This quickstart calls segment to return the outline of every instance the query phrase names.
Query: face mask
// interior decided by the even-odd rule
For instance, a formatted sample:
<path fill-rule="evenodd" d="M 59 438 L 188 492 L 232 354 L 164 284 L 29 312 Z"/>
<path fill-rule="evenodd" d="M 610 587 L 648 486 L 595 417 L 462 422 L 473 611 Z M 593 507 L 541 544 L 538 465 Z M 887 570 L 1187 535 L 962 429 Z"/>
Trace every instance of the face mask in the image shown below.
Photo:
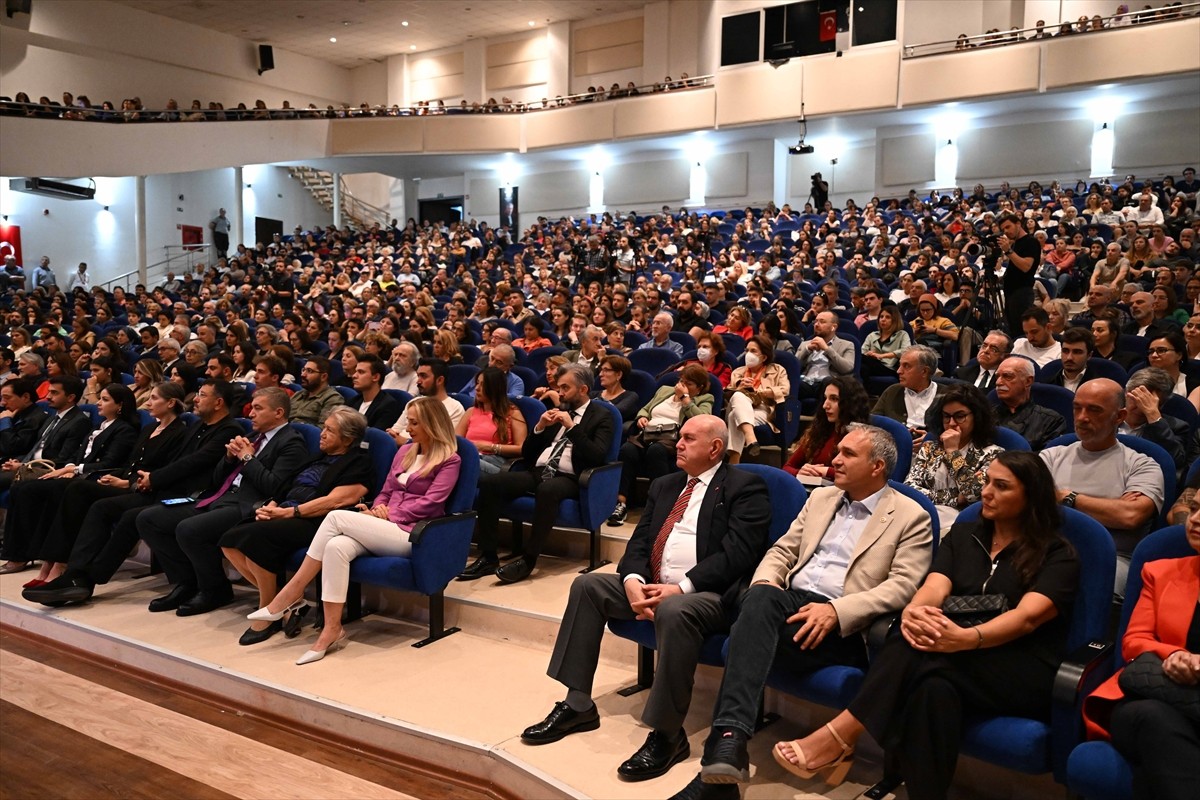
<path fill-rule="evenodd" d="M 705 362 L 711 359 L 713 354 L 711 348 L 703 347 L 697 349 L 696 354 L 698 360 Z"/>
<path fill-rule="evenodd" d="M 752 352 L 745 353 L 745 364 L 748 368 L 755 369 L 761 365 L 762 361 L 760 356 Z"/>

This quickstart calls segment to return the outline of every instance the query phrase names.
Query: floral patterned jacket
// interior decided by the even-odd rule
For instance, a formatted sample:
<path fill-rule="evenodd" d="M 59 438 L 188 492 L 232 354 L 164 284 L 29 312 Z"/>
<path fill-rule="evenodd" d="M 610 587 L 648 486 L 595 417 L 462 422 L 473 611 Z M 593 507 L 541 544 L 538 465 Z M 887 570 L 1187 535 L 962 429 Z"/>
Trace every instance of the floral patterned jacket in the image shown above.
<path fill-rule="evenodd" d="M 939 441 L 925 441 L 914 454 L 911 468 L 906 483 L 921 492 L 935 504 L 961 509 L 979 500 L 988 465 L 1003 449 L 996 444 L 980 448 L 972 444 L 959 451 L 948 454 Z"/>

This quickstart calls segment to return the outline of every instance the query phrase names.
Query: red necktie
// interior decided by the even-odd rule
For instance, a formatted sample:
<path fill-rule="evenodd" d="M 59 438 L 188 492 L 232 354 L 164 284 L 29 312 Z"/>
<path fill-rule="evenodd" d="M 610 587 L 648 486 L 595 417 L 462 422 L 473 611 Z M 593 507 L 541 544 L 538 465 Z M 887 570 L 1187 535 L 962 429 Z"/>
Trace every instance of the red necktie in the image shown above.
<path fill-rule="evenodd" d="M 221 486 L 217 493 L 196 503 L 196 509 L 204 508 L 214 503 L 229 491 L 235 479 L 240 475 L 245 462 L 239 462 L 235 468 L 227 477 Z M 260 435 L 253 441 L 253 448 L 255 455 L 259 451 L 266 436 Z"/>
<path fill-rule="evenodd" d="M 658 533 L 653 546 L 650 561 L 653 583 L 659 583 L 661 579 L 660 571 L 666 543 L 673 528 L 682 519 L 695 487 L 700 479 L 693 476 L 687 483 L 684 490 L 679 497 L 668 515 Z"/>

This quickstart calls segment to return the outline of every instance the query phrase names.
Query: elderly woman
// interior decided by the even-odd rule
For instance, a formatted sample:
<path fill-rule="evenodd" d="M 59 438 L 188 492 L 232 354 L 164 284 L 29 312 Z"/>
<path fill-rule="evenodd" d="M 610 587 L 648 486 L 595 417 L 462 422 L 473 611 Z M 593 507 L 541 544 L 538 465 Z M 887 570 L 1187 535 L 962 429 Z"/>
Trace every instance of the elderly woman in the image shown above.
<path fill-rule="evenodd" d="M 714 400 L 707 371 L 697 364 L 690 364 L 681 371 L 675 385 L 659 387 L 652 399 L 638 412 L 631 435 L 620 451 L 622 470 L 617 504 L 608 521 L 608 525 L 616 527 L 624 523 L 634 482 L 640 475 L 653 480 L 669 473 L 675 468 L 675 447 L 682 424 L 694 416 L 711 414 Z"/>
<path fill-rule="evenodd" d="M 593 397 L 605 400 L 615 406 L 621 413 L 623 421 L 630 422 L 636 418 L 639 408 L 639 399 L 636 393 L 625 388 L 624 381 L 632 371 L 632 366 L 628 359 L 622 356 L 609 355 L 602 358 L 598 372 L 599 388 L 592 393 Z"/>
<path fill-rule="evenodd" d="M 732 368 L 725 362 L 723 357 L 726 351 L 724 339 L 720 334 L 709 332 L 702 332 L 696 339 L 697 345 L 695 359 L 687 361 L 675 371 L 680 371 L 689 364 L 699 364 L 710 374 L 718 378 L 723 388 L 728 386 L 731 378 Z"/>
<path fill-rule="evenodd" d="M 748 341 L 754 336 L 754 330 L 751 320 L 750 312 L 742 306 L 734 306 L 729 310 L 724 324 L 716 325 L 712 332 L 719 335 L 727 333 L 731 333 L 740 336 Z"/>
<path fill-rule="evenodd" d="M 19 377 L 27 378 L 35 382 L 36 387 L 37 401 L 46 400 L 49 384 L 45 374 L 45 362 L 40 355 L 32 351 L 28 351 L 17 358 L 16 371 Z"/>
<path fill-rule="evenodd" d="M 371 504 L 359 504 L 356 509 L 331 511 L 318 529 L 298 572 L 268 604 L 247 616 L 252 621 L 273 622 L 304 606 L 304 588 L 321 573 L 324 627 L 316 643 L 295 662 L 300 665 L 316 662 L 345 644 L 346 636 L 341 620 L 348 589 L 350 564 L 357 557 L 366 555 L 407 557 L 413 552 L 409 536 L 416 523 L 444 515 L 447 502 L 457 482 L 461 467 L 453 428 L 444 406 L 435 398 L 417 397 L 405 407 L 411 441 L 398 450 L 382 490 Z"/>
<path fill-rule="evenodd" d="M 607 343 L 607 349 L 620 355 L 627 356 L 632 352 L 633 348 L 625 345 L 625 339 L 626 327 L 624 323 L 617 321 L 613 321 L 604 327 Z"/>
<path fill-rule="evenodd" d="M 456 427 L 456 434 L 465 438 L 475 444 L 480 453 L 481 471 L 488 474 L 499 473 L 508 459 L 519 457 L 528 431 L 528 426 L 520 410 L 507 395 L 507 380 L 503 371 L 495 367 L 486 367 L 476 378 L 475 404 L 460 417 Z"/>
<path fill-rule="evenodd" d="M 1195 796 L 1195 770 L 1200 758 L 1200 727 L 1181 705 L 1170 702 L 1171 694 L 1194 697 L 1200 678 L 1200 657 L 1197 653 L 1194 617 L 1200 592 L 1200 555 L 1147 562 L 1142 571 L 1143 586 L 1121 642 L 1123 659 L 1158 677 L 1160 691 L 1147 690 L 1140 694 L 1122 685 L 1122 671 L 1112 676 L 1084 701 L 1084 712 L 1089 738 L 1111 738 L 1114 746 L 1132 765 L 1134 797 L 1161 800 L 1182 800 Z M 1188 545 L 1200 554 L 1200 498 L 1192 497 L 1185 526 Z"/>
<path fill-rule="evenodd" d="M 154 386 L 163 380 L 161 363 L 153 359 L 142 359 L 135 364 L 133 373 L 134 381 L 132 388 L 139 411 L 140 410 L 149 408 L 150 398 Z"/>
<path fill-rule="evenodd" d="M 360 447 L 367 428 L 366 417 L 344 405 L 333 409 L 321 428 L 320 451 L 291 483 L 285 496 L 266 504 L 255 512 L 254 519 L 232 528 L 222 536 L 219 543 L 227 559 L 259 592 L 260 603 L 266 605 L 277 595 L 277 576 L 284 572 L 289 558 L 296 550 L 310 545 L 324 516 L 332 510 L 352 508 L 366 496 L 373 482 L 372 465 L 367 452 Z M 239 645 L 252 645 L 266 640 L 283 628 L 283 620 L 256 621 L 240 636 Z"/>
<path fill-rule="evenodd" d="M 823 403 L 816 408 L 813 420 L 798 441 L 795 450 L 782 469 L 799 478 L 808 477 L 833 480 L 832 460 L 837 453 L 837 446 L 852 423 L 868 423 L 870 416 L 870 404 L 868 395 L 860 382 L 852 376 L 835 376 L 827 380 L 823 388 Z"/>
<path fill-rule="evenodd" d="M 205 369 L 208 356 L 208 348 L 204 343 L 198 340 L 194 340 L 187 343 L 183 349 L 183 357 L 186 363 L 201 373 Z"/>
<path fill-rule="evenodd" d="M 847 708 L 826 725 L 798 741 L 777 743 L 773 755 L 786 770 L 806 779 L 822 772 L 831 786 L 844 780 L 857 739 L 866 731 L 883 746 L 887 760 L 898 765 L 910 799 L 945 798 L 953 778 L 964 717 L 969 714 L 1004 714 L 1049 720 L 1054 675 L 1065 652 L 1070 611 L 1077 585 L 1079 566 L 1072 547 L 1059 533 L 1061 522 L 1052 475 L 1037 454 L 1009 450 L 999 455 L 988 468 L 979 522 L 957 523 L 943 540 L 926 580 L 901 615 L 900 631 L 873 660 L 864 683 Z M 1002 595 L 1008 609 L 994 614 L 960 619 L 942 610 L 951 595 Z"/>
<path fill-rule="evenodd" d="M 541 400 L 549 409 L 559 406 L 559 394 L 556 388 L 557 382 L 557 372 L 559 368 L 570 362 L 563 354 L 556 354 L 546 358 L 544 366 L 545 372 L 545 385 L 534 388 L 530 394 L 535 399 Z"/>
<path fill-rule="evenodd" d="M 759 446 L 754 429 L 756 425 L 773 424 L 775 406 L 785 400 L 790 391 L 790 382 L 785 369 L 774 362 L 775 352 L 768 341 L 761 336 L 748 340 L 744 355 L 744 365 L 734 370 L 726 394 L 727 409 L 726 419 L 729 429 L 729 464 L 739 464 L 744 449 L 753 457 L 758 457 Z"/>
<path fill-rule="evenodd" d="M 977 501 L 985 479 L 988 465 L 1003 450 L 995 442 L 995 419 L 986 398 L 980 389 L 971 384 L 955 385 L 934 401 L 927 438 L 914 453 L 911 469 L 905 483 L 921 492 L 936 505 L 943 530 L 948 530 L 962 509 Z"/>

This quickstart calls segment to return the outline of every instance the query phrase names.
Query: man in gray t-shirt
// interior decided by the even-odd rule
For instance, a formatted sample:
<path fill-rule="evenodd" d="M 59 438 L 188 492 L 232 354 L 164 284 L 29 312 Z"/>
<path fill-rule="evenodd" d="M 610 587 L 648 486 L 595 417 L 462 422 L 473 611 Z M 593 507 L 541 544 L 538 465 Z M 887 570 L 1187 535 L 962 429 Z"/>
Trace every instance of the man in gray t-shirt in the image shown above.
<path fill-rule="evenodd" d="M 1043 450 L 1041 456 L 1054 476 L 1059 501 L 1093 517 L 1112 533 L 1118 554 L 1117 592 L 1123 594 L 1129 554 L 1157 516 L 1164 502 L 1164 476 L 1156 460 L 1122 445 L 1116 438 L 1117 428 L 1126 416 L 1125 390 L 1110 379 L 1095 379 L 1081 385 L 1076 393 L 1073 410 L 1078 443 Z"/>

